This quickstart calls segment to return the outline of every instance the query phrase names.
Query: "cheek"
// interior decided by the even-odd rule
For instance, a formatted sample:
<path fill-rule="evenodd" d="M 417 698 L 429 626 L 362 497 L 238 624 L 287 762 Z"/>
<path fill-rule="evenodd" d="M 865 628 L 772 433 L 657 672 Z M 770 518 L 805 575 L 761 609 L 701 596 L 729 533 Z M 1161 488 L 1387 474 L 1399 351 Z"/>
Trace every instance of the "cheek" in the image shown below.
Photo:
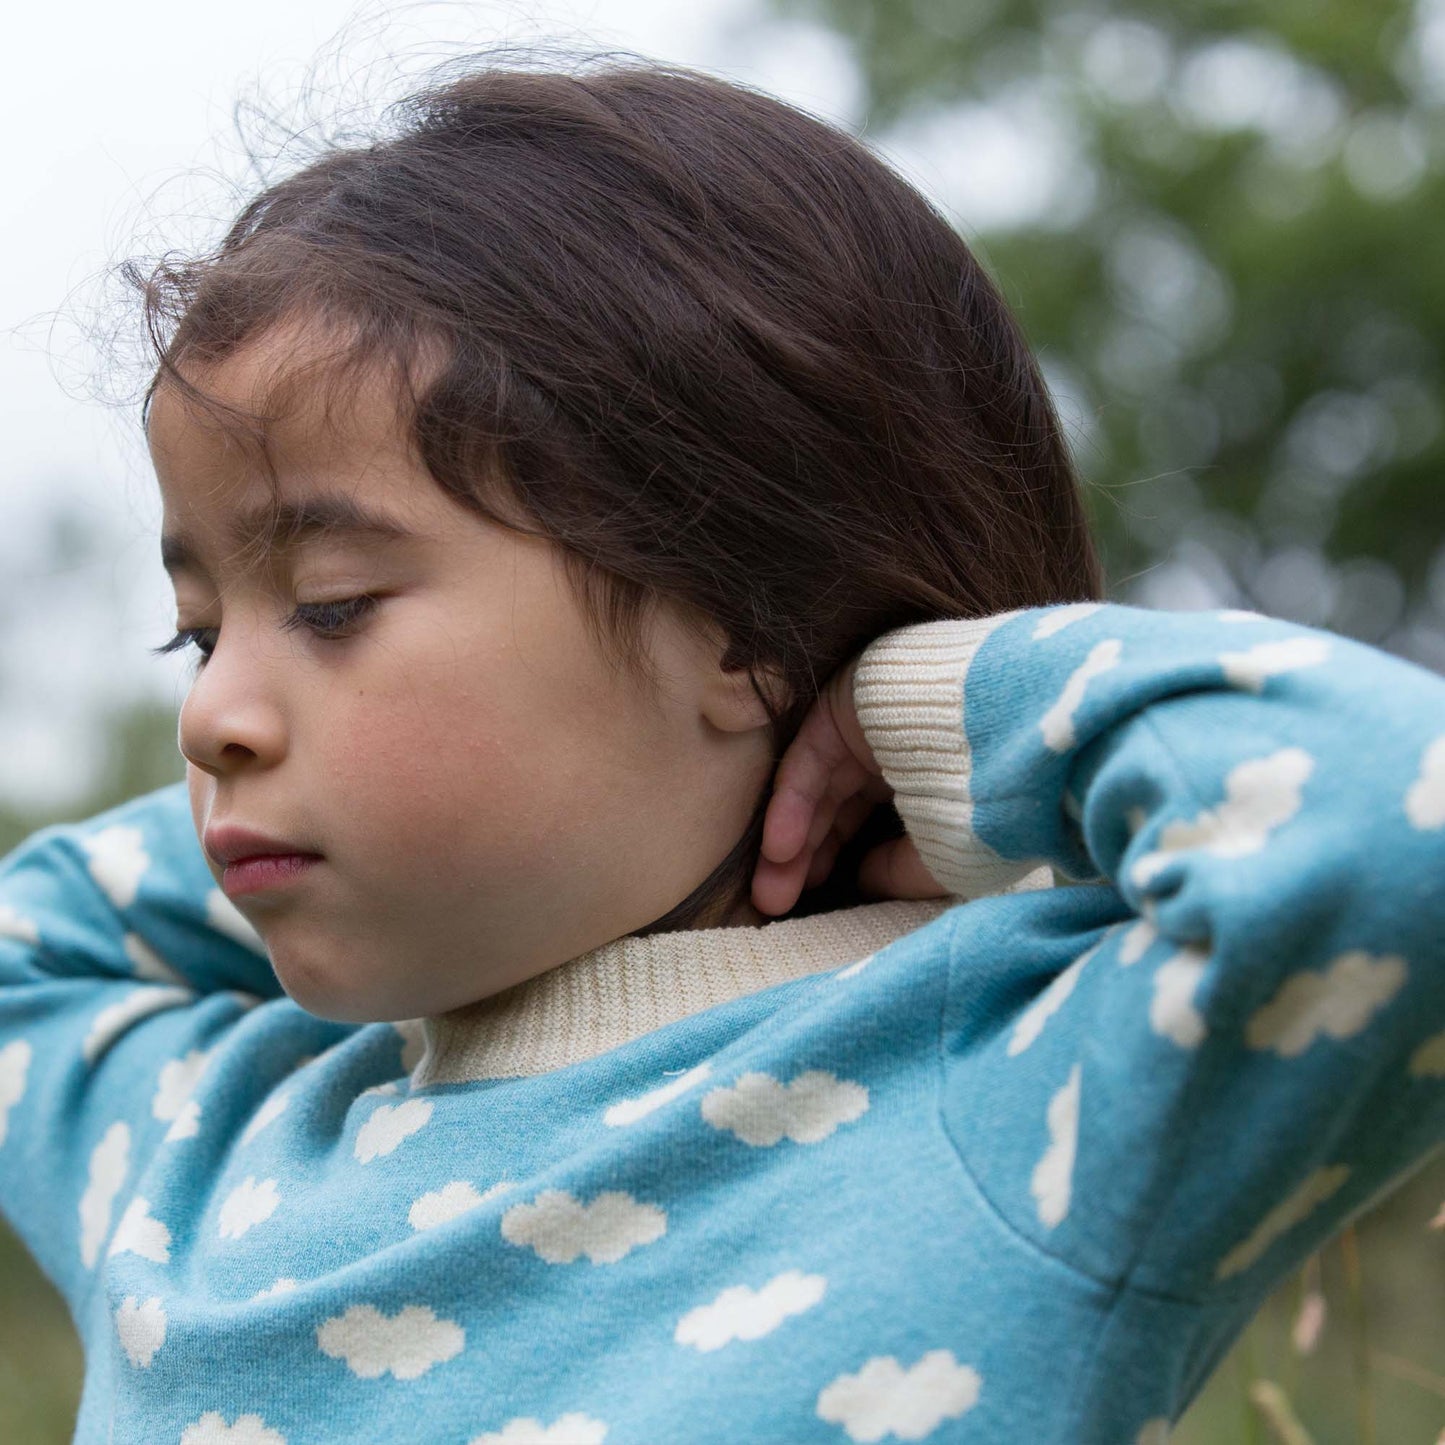
<path fill-rule="evenodd" d="M 579 760 L 575 745 L 539 728 L 534 721 L 485 710 L 465 700 L 441 696 L 422 707 L 412 698 L 361 699 L 347 717 L 331 714 L 326 723 L 329 786 L 334 804 L 357 840 L 379 845 L 404 872 L 424 871 L 467 852 L 494 854 L 502 862 L 516 850 L 556 841 L 555 829 L 576 815 L 577 789 L 570 783 Z"/>

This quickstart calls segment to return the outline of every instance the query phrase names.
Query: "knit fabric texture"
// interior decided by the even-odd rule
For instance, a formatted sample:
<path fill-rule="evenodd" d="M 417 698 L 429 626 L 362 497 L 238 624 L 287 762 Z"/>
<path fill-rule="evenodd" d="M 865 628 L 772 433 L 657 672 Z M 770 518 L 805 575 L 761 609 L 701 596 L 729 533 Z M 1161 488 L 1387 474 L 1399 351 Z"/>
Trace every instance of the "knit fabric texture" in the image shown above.
<path fill-rule="evenodd" d="M 1445 1138 L 1445 680 L 1366 645 L 1250 612 L 1174 613 L 1088 602 L 902 626 L 869 645 L 854 676 L 856 711 L 918 852 L 948 897 L 871 903 L 812 917 L 616 940 L 515 988 L 436 1018 L 360 1025 L 319 1020 L 285 996 L 252 929 L 211 881 L 180 785 L 34 836 L 0 864 L 0 1207 L 68 1302 L 86 1350 L 80 1445 L 299 1445 L 330 1441 L 491 1445 L 632 1445 L 913 1441 L 1158 1445 L 1271 1289 Z"/>

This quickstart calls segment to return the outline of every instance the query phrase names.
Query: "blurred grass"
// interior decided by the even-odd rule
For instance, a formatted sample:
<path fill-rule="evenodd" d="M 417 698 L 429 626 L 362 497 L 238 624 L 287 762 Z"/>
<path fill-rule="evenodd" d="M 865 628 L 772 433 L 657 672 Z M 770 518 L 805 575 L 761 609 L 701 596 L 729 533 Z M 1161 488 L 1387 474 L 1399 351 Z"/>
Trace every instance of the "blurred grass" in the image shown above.
<path fill-rule="evenodd" d="M 1249 1397 L 1249 1384 L 1262 1377 L 1282 1387 L 1311 1445 L 1437 1445 L 1445 1424 L 1445 1232 L 1429 1228 L 1445 1197 L 1445 1153 L 1438 1151 L 1431 1161 L 1354 1225 L 1360 1261 L 1360 1307 L 1353 1306 L 1344 1237 L 1335 1239 L 1319 1257 L 1319 1282 L 1326 1300 L 1326 1319 L 1315 1350 L 1303 1358 L 1292 1350 L 1290 1337 L 1302 1294 L 1299 1274 L 1285 1283 L 1268 1301 L 1173 1433 L 1172 1445 L 1289 1445 L 1289 1436 L 1274 1432 Z"/>
<path fill-rule="evenodd" d="M 1320 1256 L 1319 1280 L 1327 1302 L 1326 1321 L 1314 1352 L 1301 1358 L 1290 1347 L 1290 1334 L 1298 1306 L 1299 1276 L 1279 1288 L 1222 1364 L 1172 1436 L 1173 1445 L 1291 1445 L 1290 1437 L 1273 1431 L 1249 1397 L 1250 1384 L 1263 1377 L 1282 1387 L 1311 1445 L 1437 1445 L 1445 1424 L 1445 1233 L 1428 1227 L 1445 1199 L 1445 1153 L 1437 1156 L 1357 1224 L 1363 1318 L 1352 1307 L 1343 1242 L 1335 1240 Z M 10 1231 L 0 1224 L 0 1441 L 5 1445 L 67 1445 L 80 1395 L 81 1353 L 64 1306 Z M 1368 1390 L 1361 1389 L 1361 1362 L 1368 1359 Z M 1369 1434 L 1362 1422 L 1362 1406 L 1368 1406 Z"/>

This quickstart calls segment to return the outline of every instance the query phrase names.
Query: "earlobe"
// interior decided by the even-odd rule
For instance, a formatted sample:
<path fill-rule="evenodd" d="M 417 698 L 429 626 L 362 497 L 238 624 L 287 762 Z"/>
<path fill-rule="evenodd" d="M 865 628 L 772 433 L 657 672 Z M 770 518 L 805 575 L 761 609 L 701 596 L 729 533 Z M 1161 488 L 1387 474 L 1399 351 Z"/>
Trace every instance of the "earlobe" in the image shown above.
<path fill-rule="evenodd" d="M 709 722 L 721 731 L 742 732 L 769 726 L 771 722 L 766 704 L 755 686 L 747 668 L 728 670 L 719 669 L 711 679 L 703 705 L 703 712 Z M 781 679 L 774 668 L 759 668 L 754 671 L 759 685 L 777 703 L 784 691 Z"/>

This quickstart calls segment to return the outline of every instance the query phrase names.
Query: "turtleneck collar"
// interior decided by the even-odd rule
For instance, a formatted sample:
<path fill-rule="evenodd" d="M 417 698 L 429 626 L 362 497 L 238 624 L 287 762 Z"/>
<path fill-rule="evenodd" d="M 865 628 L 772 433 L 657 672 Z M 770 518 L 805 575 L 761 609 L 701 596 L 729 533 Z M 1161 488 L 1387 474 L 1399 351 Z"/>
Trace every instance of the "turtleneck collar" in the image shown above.
<path fill-rule="evenodd" d="M 949 897 L 926 900 L 889 900 L 756 926 L 717 927 L 620 938 L 487 999 L 421 1021 L 426 1051 L 411 1077 L 413 1086 L 540 1074 L 585 1060 L 673 1022 L 744 995 L 861 960 L 900 937 L 919 928 L 962 900 Z"/>

